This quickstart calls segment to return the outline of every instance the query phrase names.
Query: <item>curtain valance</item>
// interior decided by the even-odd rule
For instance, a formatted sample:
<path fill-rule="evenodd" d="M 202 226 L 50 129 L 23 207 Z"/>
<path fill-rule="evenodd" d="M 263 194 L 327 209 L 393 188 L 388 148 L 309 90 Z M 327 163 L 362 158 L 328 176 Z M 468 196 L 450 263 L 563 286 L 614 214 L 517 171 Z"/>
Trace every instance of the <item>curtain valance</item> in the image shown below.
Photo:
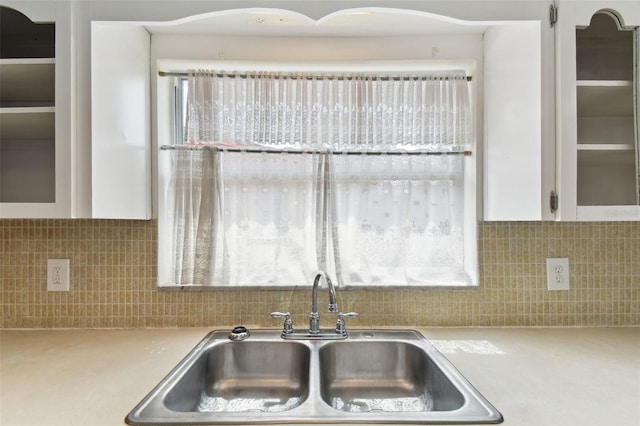
<path fill-rule="evenodd" d="M 342 78 L 332 75 L 323 77 L 303 78 L 295 74 L 280 74 L 246 73 L 243 78 L 234 78 L 224 73 L 205 71 L 189 72 L 187 118 L 184 139 L 187 143 L 227 143 L 300 148 L 363 149 L 418 149 L 440 151 L 467 149 L 473 142 L 472 119 L 467 78 L 464 72 L 453 72 L 394 78 L 387 76 L 353 75 Z"/>

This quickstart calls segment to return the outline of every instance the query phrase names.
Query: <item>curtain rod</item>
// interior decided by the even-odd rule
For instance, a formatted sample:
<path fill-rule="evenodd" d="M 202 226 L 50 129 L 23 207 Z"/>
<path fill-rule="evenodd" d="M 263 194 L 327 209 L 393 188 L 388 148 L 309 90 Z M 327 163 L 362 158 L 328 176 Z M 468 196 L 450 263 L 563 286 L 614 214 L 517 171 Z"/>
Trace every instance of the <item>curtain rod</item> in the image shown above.
<path fill-rule="evenodd" d="M 189 74 L 186 72 L 171 72 L 159 71 L 158 74 L 161 77 L 188 77 Z M 394 77 L 384 76 L 379 77 L 379 79 L 384 80 L 409 80 L 421 78 L 420 76 L 396 76 Z M 224 74 L 218 73 L 215 75 L 219 77 L 242 78 L 247 78 L 248 74 L 244 73 L 230 74 Z M 324 76 L 319 75 L 303 74 L 299 74 L 298 77 L 302 77 L 306 79 L 311 79 Z M 331 76 L 331 78 L 339 80 L 353 78 L 353 76 Z M 267 73 L 259 75 L 263 76 L 276 76 L 281 74 L 272 74 Z M 466 76 L 466 81 L 472 81 L 472 76 Z M 447 77 L 442 77 L 443 79 Z"/>
<path fill-rule="evenodd" d="M 164 151 L 185 151 L 214 150 L 224 152 L 243 153 L 257 153 L 280 154 L 323 154 L 328 153 L 340 155 L 463 155 L 467 157 L 472 155 L 472 151 L 427 151 L 423 150 L 403 151 L 396 151 L 374 150 L 370 151 L 350 150 L 332 150 L 310 149 L 277 149 L 254 147 L 239 148 L 233 147 L 221 147 L 213 145 L 199 146 L 173 145 L 164 145 L 159 148 Z"/>

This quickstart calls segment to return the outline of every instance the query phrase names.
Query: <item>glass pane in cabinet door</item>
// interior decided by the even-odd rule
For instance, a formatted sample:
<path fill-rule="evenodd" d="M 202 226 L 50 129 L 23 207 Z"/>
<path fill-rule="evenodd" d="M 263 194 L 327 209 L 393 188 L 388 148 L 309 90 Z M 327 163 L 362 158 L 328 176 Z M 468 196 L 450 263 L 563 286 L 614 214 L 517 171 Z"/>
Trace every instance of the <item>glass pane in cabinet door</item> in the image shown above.
<path fill-rule="evenodd" d="M 602 10 L 593 16 L 589 26 L 576 29 L 576 69 L 578 160 L 577 193 L 579 206 L 618 205 L 638 205 L 637 111 L 634 106 L 634 94 L 637 90 L 637 77 L 634 69 L 637 29 L 624 27 L 621 19 L 612 12 Z"/>
<path fill-rule="evenodd" d="M 55 88 L 55 24 L 34 22 L 19 11 L 0 5 L 0 203 L 56 203 L 56 189 Z"/>

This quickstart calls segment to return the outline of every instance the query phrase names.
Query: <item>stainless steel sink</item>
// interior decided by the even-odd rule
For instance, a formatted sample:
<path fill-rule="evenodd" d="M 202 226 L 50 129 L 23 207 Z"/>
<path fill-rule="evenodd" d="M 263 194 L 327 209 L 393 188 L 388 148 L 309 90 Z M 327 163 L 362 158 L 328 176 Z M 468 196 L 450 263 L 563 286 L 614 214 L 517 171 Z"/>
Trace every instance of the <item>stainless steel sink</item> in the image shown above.
<path fill-rule="evenodd" d="M 458 423 L 500 423 L 503 417 L 422 335 L 413 331 L 395 330 L 365 330 L 349 331 L 349 339 L 337 341 L 309 340 L 282 340 L 278 330 L 256 330 L 247 340 L 236 342 L 228 340 L 226 332 L 218 331 L 209 334 L 127 415 L 126 422 L 132 425 L 162 424 L 167 425 L 201 424 L 316 423 L 406 423 L 429 424 Z"/>
<path fill-rule="evenodd" d="M 265 412 L 286 411 L 299 405 L 307 398 L 310 352 L 309 348 L 296 342 L 262 341 L 250 341 L 240 344 L 228 341 L 210 347 L 199 354 L 184 373 L 167 393 L 164 399 L 164 405 L 170 410 L 178 412 L 209 412 L 246 411 Z"/>
<path fill-rule="evenodd" d="M 337 343 L 324 346 L 320 351 L 320 363 L 321 393 L 323 400 L 334 408 L 349 412 L 407 412 L 448 411 L 460 409 L 466 403 L 463 396 L 422 348 L 403 341 L 357 341 L 346 344 Z"/>

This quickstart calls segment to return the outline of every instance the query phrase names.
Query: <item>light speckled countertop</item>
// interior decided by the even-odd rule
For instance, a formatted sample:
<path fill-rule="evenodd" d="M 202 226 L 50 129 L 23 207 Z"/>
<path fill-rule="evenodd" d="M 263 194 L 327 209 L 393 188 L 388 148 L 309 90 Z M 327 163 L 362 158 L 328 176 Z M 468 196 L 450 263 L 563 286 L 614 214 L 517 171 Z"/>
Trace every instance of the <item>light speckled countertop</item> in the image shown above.
<path fill-rule="evenodd" d="M 504 425 L 548 426 L 640 426 L 640 328 L 423 328 L 418 330 L 435 343 L 464 375 L 505 417 Z M 198 328 L 178 329 L 92 330 L 0 330 L 0 424 L 4 426 L 35 425 L 121 426 L 125 415 L 212 329 Z"/>

